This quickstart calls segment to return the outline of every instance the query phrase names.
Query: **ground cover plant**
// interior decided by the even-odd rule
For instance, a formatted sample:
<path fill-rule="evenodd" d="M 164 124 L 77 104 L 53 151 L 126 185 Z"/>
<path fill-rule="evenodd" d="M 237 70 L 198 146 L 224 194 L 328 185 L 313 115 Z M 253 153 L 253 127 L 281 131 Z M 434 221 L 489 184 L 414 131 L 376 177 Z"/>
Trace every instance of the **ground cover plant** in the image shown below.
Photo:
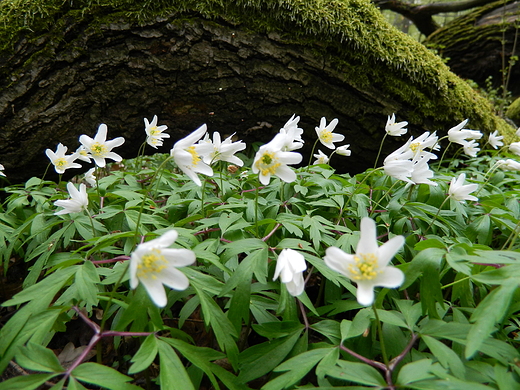
<path fill-rule="evenodd" d="M 1 305 L 0 371 L 16 372 L 0 384 L 0 389 L 35 389 L 41 386 L 54 389 L 288 389 L 295 388 L 512 390 L 520 387 L 519 320 L 520 244 L 519 141 L 504 146 L 501 136 L 468 129 L 467 119 L 447 130 L 407 137 L 407 123 L 392 116 L 381 127 L 384 137 L 402 137 L 403 146 L 386 156 L 379 154 L 374 167 L 356 175 L 338 174 L 328 165 L 331 159 L 354 158 L 336 120 L 320 119 L 310 162 L 302 162 L 303 129 L 298 127 L 299 117 L 292 116 L 272 141 L 264 145 L 246 145 L 233 135 L 225 138 L 203 126 L 171 146 L 166 126 L 144 119 L 143 146 L 137 158 L 123 161 L 116 149 L 124 147 L 124 138 L 109 139 L 108 125 L 101 124 L 94 136 L 81 135 L 79 148 L 70 155 L 62 144 L 46 151 L 51 168 L 60 174 L 87 163 L 95 166 L 69 182 L 33 178 L 22 185 L 4 185 L 5 200 L 0 209 L 0 262 L 6 275 L 21 263 L 28 266 L 21 290 Z M 144 154 L 151 147 L 170 153 Z"/>

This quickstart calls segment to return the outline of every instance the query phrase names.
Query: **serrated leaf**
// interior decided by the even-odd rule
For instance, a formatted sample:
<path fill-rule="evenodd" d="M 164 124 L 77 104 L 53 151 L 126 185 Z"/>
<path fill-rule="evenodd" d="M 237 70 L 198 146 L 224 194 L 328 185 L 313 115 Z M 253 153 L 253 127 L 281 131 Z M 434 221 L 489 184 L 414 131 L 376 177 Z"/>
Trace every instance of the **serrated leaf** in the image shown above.
<path fill-rule="evenodd" d="M 159 378 L 160 376 L 161 389 L 168 390 L 196 390 L 185 368 L 176 353 L 169 344 L 161 340 L 158 340 L 158 348 L 160 359 L 160 371 Z"/>
<path fill-rule="evenodd" d="M 510 279 L 488 294 L 477 307 L 469 320 L 475 323 L 471 325 L 467 338 L 465 354 L 467 359 L 473 356 L 479 349 L 482 344 L 490 335 L 495 329 L 495 324 L 501 320 L 508 310 L 513 295 L 518 288 L 519 282 L 517 279 Z"/>
<path fill-rule="evenodd" d="M 148 367 L 154 360 L 158 352 L 157 340 L 154 334 L 150 334 L 152 335 L 147 336 L 142 344 L 131 360 L 132 364 L 129 369 L 127 374 L 133 374 L 142 371 Z"/>
<path fill-rule="evenodd" d="M 30 342 L 25 346 L 21 347 L 15 356 L 19 365 L 31 371 L 54 372 L 56 373 L 64 371 L 59 362 L 55 354 L 50 350 L 40 345 Z"/>
<path fill-rule="evenodd" d="M 336 366 L 330 367 L 325 374 L 332 377 L 365 385 L 386 387 L 386 382 L 378 371 L 374 368 L 364 363 L 362 363 L 339 360 Z"/>

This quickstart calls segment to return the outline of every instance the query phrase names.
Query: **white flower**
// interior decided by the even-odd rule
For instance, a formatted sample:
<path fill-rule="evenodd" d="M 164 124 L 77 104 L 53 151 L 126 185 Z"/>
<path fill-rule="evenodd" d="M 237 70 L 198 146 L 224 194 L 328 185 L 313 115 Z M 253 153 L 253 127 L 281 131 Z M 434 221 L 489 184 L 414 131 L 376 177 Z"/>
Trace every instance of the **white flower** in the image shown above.
<path fill-rule="evenodd" d="M 348 149 L 350 145 L 351 144 L 346 144 L 348 145 L 343 145 L 339 147 L 337 147 L 335 151 L 337 155 L 338 154 L 343 156 L 347 156 L 347 157 L 351 155 L 351 150 Z"/>
<path fill-rule="evenodd" d="M 411 181 L 416 184 L 420 184 L 422 183 L 430 185 L 436 186 L 438 184 L 428 179 L 434 177 L 434 172 L 429 169 L 428 161 L 429 161 L 427 157 L 422 157 L 414 163 L 412 172 L 411 177 Z"/>
<path fill-rule="evenodd" d="M 213 132 L 213 142 L 209 138 L 209 134 L 206 134 L 205 138 L 199 142 L 200 145 L 204 144 L 212 146 L 203 155 L 203 151 L 201 151 L 203 161 L 207 164 L 211 164 L 218 161 L 224 161 L 242 167 L 244 162 L 234 154 L 246 148 L 246 144 L 241 141 L 233 142 L 232 138 L 234 134 L 228 137 L 223 141 L 221 141 L 221 137 L 219 132 Z"/>
<path fill-rule="evenodd" d="M 440 146 L 438 142 L 438 138 L 435 131 L 431 134 L 428 132 L 426 132 L 414 140 L 411 136 L 409 147 L 413 153 L 415 158 L 422 157 L 426 157 L 430 159 L 437 159 L 436 155 L 430 152 L 425 151 L 426 147 L 433 150 L 439 150 Z"/>
<path fill-rule="evenodd" d="M 496 162 L 497 166 L 504 169 L 516 171 L 520 171 L 520 162 L 516 161 L 512 159 L 509 159 L 505 160 L 500 160 Z"/>
<path fill-rule="evenodd" d="M 459 144 L 463 146 L 467 139 L 479 139 L 484 135 L 479 131 L 475 130 L 463 129 L 463 127 L 468 123 L 468 118 L 460 123 L 456 126 L 448 130 L 448 141 Z"/>
<path fill-rule="evenodd" d="M 516 130 L 515 135 L 518 137 L 520 137 L 520 127 Z"/>
<path fill-rule="evenodd" d="M 46 149 L 45 153 L 51 162 L 54 166 L 57 173 L 62 174 L 64 173 L 66 169 L 73 168 L 81 168 L 80 164 L 73 162 L 79 157 L 79 153 L 76 152 L 68 156 L 64 155 L 67 151 L 67 147 L 60 143 L 59 142 L 56 152 L 54 152 L 50 149 Z"/>
<path fill-rule="evenodd" d="M 157 126 L 158 117 L 155 114 L 150 124 L 148 118 L 144 118 L 145 127 L 145 131 L 147 135 L 146 142 L 152 147 L 156 148 L 163 145 L 163 138 L 170 138 L 170 134 L 163 133 L 168 127 L 164 125 Z"/>
<path fill-rule="evenodd" d="M 361 221 L 361 229 L 360 236 L 355 255 L 345 253 L 344 251 L 336 247 L 329 247 L 326 251 L 326 256 L 323 258 L 327 266 L 345 276 L 353 281 L 357 284 L 357 299 L 358 303 L 364 306 L 368 306 L 372 304 L 374 300 L 374 293 L 373 289 L 377 286 L 389 288 L 398 288 L 404 281 L 404 275 L 402 271 L 397 268 L 388 265 L 390 261 L 403 245 L 405 241 L 403 236 L 395 236 L 379 247 L 377 242 L 376 233 L 376 225 L 374 221 L 368 217 L 364 217 Z"/>
<path fill-rule="evenodd" d="M 138 245 L 131 255 L 130 264 L 130 285 L 132 289 L 136 288 L 141 281 L 153 302 L 160 307 L 164 307 L 167 302 L 167 297 L 164 289 L 163 284 L 175 290 L 185 290 L 189 285 L 189 279 L 176 268 L 190 265 L 194 263 L 196 259 L 194 252 L 188 249 L 177 249 L 169 248 L 177 238 L 178 234 L 175 230 L 169 230 L 161 236 L 152 240 Z"/>
<path fill-rule="evenodd" d="M 472 157 L 476 157 L 478 152 L 479 150 L 480 152 L 479 144 L 474 140 L 470 140 L 472 141 L 466 141 L 464 145 L 463 144 L 464 153 L 469 156 Z"/>
<path fill-rule="evenodd" d="M 315 154 L 313 155 L 316 159 L 313 164 L 315 165 L 318 164 L 327 164 L 329 161 L 329 157 L 320 150 L 318 150 L 318 154 Z"/>
<path fill-rule="evenodd" d="M 326 126 L 326 118 L 322 116 L 319 127 L 316 127 L 315 129 L 318 136 L 319 140 L 322 144 L 330 149 L 335 149 L 334 142 L 340 142 L 344 140 L 344 135 L 332 133 L 338 123 L 338 119 L 334 119 Z"/>
<path fill-rule="evenodd" d="M 413 183 L 410 178 L 413 172 L 414 166 L 414 162 L 410 159 L 414 157 L 414 153 L 410 147 L 411 142 L 412 138 L 410 138 L 405 144 L 393 152 L 385 158 L 384 163 L 384 172 L 388 175 L 397 179 L 405 181 L 411 183 Z"/>
<path fill-rule="evenodd" d="M 77 148 L 76 153 L 78 153 L 78 159 L 86 162 L 89 163 L 91 162 L 91 157 L 87 149 L 82 145 L 81 145 Z"/>
<path fill-rule="evenodd" d="M 107 133 L 107 125 L 102 123 L 99 127 L 94 139 L 86 135 L 81 135 L 79 139 L 80 143 L 82 144 L 98 166 L 103 168 L 106 164 L 105 158 L 108 158 L 118 162 L 122 160 L 121 156 L 111 151 L 115 147 L 122 145 L 126 140 L 122 137 L 118 137 L 112 140 L 106 141 Z"/>
<path fill-rule="evenodd" d="M 465 173 L 461 173 L 457 178 L 452 178 L 449 189 L 448 194 L 449 197 L 457 201 L 462 202 L 468 200 L 478 201 L 478 198 L 474 196 L 469 194 L 474 191 L 478 188 L 478 184 L 470 184 L 464 185 L 465 179 L 466 178 Z"/>
<path fill-rule="evenodd" d="M 294 171 L 286 165 L 291 164 L 296 164 L 300 163 L 302 159 L 302 155 L 296 152 L 282 151 L 282 147 L 285 141 L 285 136 L 279 133 L 274 137 L 272 141 L 267 144 L 261 146 L 255 156 L 252 168 L 253 173 L 258 173 L 260 182 L 264 185 L 269 184 L 271 176 L 275 175 L 285 182 L 291 182 L 296 179 L 296 175 Z"/>
<path fill-rule="evenodd" d="M 303 255 L 295 250 L 291 249 L 283 249 L 280 254 L 277 260 L 276 267 L 273 280 L 276 280 L 280 275 L 280 280 L 285 284 L 289 293 L 293 296 L 298 296 L 302 294 L 305 286 L 304 282 L 303 273 L 307 268 Z"/>
<path fill-rule="evenodd" d="M 212 145 L 208 144 L 195 144 L 205 135 L 207 128 L 206 124 L 204 124 L 185 137 L 176 142 L 170 152 L 170 153 L 178 167 L 196 184 L 201 187 L 201 182 L 197 174 L 200 173 L 209 176 L 213 176 L 213 171 L 211 167 L 202 161 L 202 155 L 209 153 L 212 149 Z"/>
<path fill-rule="evenodd" d="M 407 131 L 408 130 L 404 127 L 409 123 L 405 121 L 396 123 L 395 122 L 395 114 L 392 114 L 392 117 L 388 116 L 387 122 L 385 128 L 386 133 L 392 136 L 399 136 L 404 135 Z"/>
<path fill-rule="evenodd" d="M 489 134 L 488 138 L 488 142 L 494 149 L 498 149 L 498 147 L 503 146 L 503 141 L 502 143 L 503 136 L 499 135 L 498 134 L 498 130 L 495 130 L 493 133 Z"/>
<path fill-rule="evenodd" d="M 0 176 L 2 176 L 6 177 L 6 175 L 2 172 L 1 171 L 3 171 L 5 169 L 3 165 L 1 163 L 0 165 Z"/>
<path fill-rule="evenodd" d="M 93 187 L 96 187 L 97 185 L 96 177 L 94 176 L 95 168 L 91 168 L 86 172 L 84 176 L 84 180 Z"/>
<path fill-rule="evenodd" d="M 303 133 L 303 129 L 298 127 L 298 123 L 301 117 L 293 115 L 280 130 L 279 133 L 285 135 L 285 142 L 282 148 L 283 151 L 292 151 L 303 147 L 304 141 L 301 136 Z"/>
<path fill-rule="evenodd" d="M 520 156 L 520 142 L 512 142 L 509 146 L 509 151 L 514 154 Z"/>
<path fill-rule="evenodd" d="M 54 202 L 54 205 L 58 207 L 63 207 L 63 210 L 59 210 L 53 214 L 58 215 L 73 213 L 78 213 L 83 211 L 87 209 L 88 203 L 88 196 L 86 192 L 86 187 L 83 183 L 79 185 L 79 192 L 76 188 L 73 183 L 69 182 L 67 184 L 67 189 L 71 198 L 67 200 L 58 200 Z"/>

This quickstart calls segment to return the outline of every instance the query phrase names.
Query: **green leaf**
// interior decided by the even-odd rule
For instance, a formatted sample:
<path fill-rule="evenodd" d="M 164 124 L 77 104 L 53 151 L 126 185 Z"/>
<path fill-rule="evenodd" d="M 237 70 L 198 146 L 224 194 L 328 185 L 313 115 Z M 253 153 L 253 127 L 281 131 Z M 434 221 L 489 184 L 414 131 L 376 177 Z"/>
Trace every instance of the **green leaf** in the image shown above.
<path fill-rule="evenodd" d="M 59 362 L 55 354 L 50 350 L 40 345 L 29 342 L 26 346 L 21 347 L 15 356 L 19 365 L 31 371 L 54 372 L 56 373 L 64 371 Z"/>
<path fill-rule="evenodd" d="M 423 335 L 422 339 L 426 344 L 430 350 L 432 354 L 436 357 L 443 367 L 450 370 L 454 376 L 458 378 L 463 380 L 465 379 L 466 371 L 463 363 L 457 354 L 449 347 L 443 343 L 429 336 Z"/>
<path fill-rule="evenodd" d="M 52 378 L 58 374 L 32 374 L 30 375 L 23 375 L 8 379 L 0 383 L 0 390 L 31 390 L 36 389 Z"/>
<path fill-rule="evenodd" d="M 332 377 L 365 385 L 386 387 L 386 382 L 378 371 L 374 368 L 364 363 L 353 362 L 342 360 L 338 360 L 336 366 L 330 367 L 325 374 Z"/>
<path fill-rule="evenodd" d="M 136 388 L 135 386 L 131 386 L 127 383 L 133 379 L 120 373 L 114 369 L 97 363 L 88 362 L 79 365 L 72 371 L 71 375 L 80 381 L 100 386 L 112 390 L 121 390 L 125 389 Z"/>
<path fill-rule="evenodd" d="M 397 385 L 403 385 L 423 380 L 425 379 L 434 378 L 434 376 L 430 372 L 430 366 L 432 365 L 432 361 L 429 359 L 424 359 L 420 360 L 414 361 L 403 366 L 400 370 L 397 379 Z"/>
<path fill-rule="evenodd" d="M 196 390 L 185 368 L 179 358 L 177 354 L 172 348 L 172 347 L 162 340 L 157 340 L 160 359 L 160 372 L 159 377 L 162 390 Z"/>
<path fill-rule="evenodd" d="M 513 295 L 517 289 L 519 283 L 516 278 L 510 279 L 487 295 L 477 307 L 471 316 L 470 321 L 475 323 L 470 328 L 467 338 L 467 342 L 466 346 L 465 355 L 467 359 L 473 356 L 479 349 L 482 344 L 490 335 L 495 330 L 494 325 L 503 318 L 507 311 L 511 302 Z"/>
<path fill-rule="evenodd" d="M 136 353 L 131 360 L 132 364 L 128 370 L 128 374 L 133 374 L 142 371 L 148 367 L 154 360 L 158 352 L 157 340 L 154 334 L 150 334 L 152 335 L 148 335 Z"/>
<path fill-rule="evenodd" d="M 96 306 L 99 300 L 97 299 L 98 289 L 97 285 L 100 281 L 96 268 L 92 262 L 87 261 L 81 266 L 79 266 L 75 276 L 75 284 L 77 293 L 77 297 L 79 301 L 83 300 L 89 305 Z"/>
<path fill-rule="evenodd" d="M 270 381 L 262 387 L 262 390 L 275 390 L 287 388 L 295 384 L 300 380 L 320 361 L 334 348 L 319 348 L 313 350 L 307 351 L 296 356 L 284 362 L 274 369 L 275 373 L 287 371 L 283 374 Z"/>
<path fill-rule="evenodd" d="M 423 265 L 422 270 L 423 274 L 421 278 L 420 284 L 421 304 L 425 314 L 427 312 L 430 318 L 440 319 L 437 309 L 436 302 L 443 306 L 444 300 L 442 295 L 439 271 L 438 265 L 429 262 Z"/>
<path fill-rule="evenodd" d="M 246 383 L 268 373 L 278 366 L 289 353 L 292 349 L 298 340 L 301 330 L 299 330 L 286 337 L 277 339 L 259 344 L 249 348 L 240 354 L 240 371 L 238 379 L 241 383 Z"/>

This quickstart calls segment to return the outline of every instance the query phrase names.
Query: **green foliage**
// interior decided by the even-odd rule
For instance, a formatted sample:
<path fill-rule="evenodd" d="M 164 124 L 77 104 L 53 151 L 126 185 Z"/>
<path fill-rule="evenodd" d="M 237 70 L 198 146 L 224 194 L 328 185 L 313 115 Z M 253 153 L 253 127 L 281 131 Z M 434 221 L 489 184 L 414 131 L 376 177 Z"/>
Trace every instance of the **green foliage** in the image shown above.
<path fill-rule="evenodd" d="M 210 388 L 219 389 L 351 388 L 470 389 L 508 389 L 520 386 L 518 300 L 520 276 L 518 172 L 496 171 L 497 153 L 476 158 L 432 164 L 436 186 L 408 184 L 385 175 L 381 169 L 370 169 L 354 176 L 338 174 L 326 164 L 296 168 L 296 181 L 287 184 L 273 177 L 268 185 L 260 185 L 257 176 L 246 166 L 233 173 L 218 170 L 199 187 L 179 171 L 164 154 L 123 161 L 125 171 L 98 171 L 98 188 L 88 188 L 89 211 L 56 216 L 53 202 L 64 198 L 65 184 L 32 179 L 23 185 L 4 187 L 5 201 L 0 209 L 0 235 L 6 243 L 1 252 L 2 268 L 8 276 L 13 264 L 25 264 L 30 268 L 22 285 L 23 289 L 2 304 L 2 310 L 12 310 L 0 330 L 0 368 L 3 372 L 11 361 L 31 373 L 1 382 L 0 389 L 33 389 L 50 380 L 57 388 L 83 389 L 93 385 L 108 389 L 141 389 L 140 378 L 148 378 L 147 388 L 182 389 Z M 359 223 L 366 215 L 375 221 L 378 238 L 382 243 L 402 234 L 405 244 L 392 261 L 406 276 L 400 289 L 377 288 L 373 307 L 364 307 L 356 301 L 357 285 L 327 266 L 322 258 L 331 245 L 353 254 L 360 240 Z M 178 269 L 189 279 L 189 288 L 180 291 L 167 288 L 167 306 L 156 307 L 142 283 L 134 290 L 130 287 L 129 261 L 138 244 L 160 236 L 173 228 L 180 234 L 172 248 L 193 250 L 197 258 L 196 264 Z M 287 248 L 301 253 L 308 265 L 305 291 L 295 299 L 282 282 L 273 279 L 279 254 Z M 91 340 L 68 364 L 52 347 L 75 321 L 84 322 L 92 331 Z M 450 179 L 464 171 L 469 182 L 478 184 L 478 202 L 446 202 Z M 107 363 L 102 345 L 118 352 L 123 358 Z M 98 363 L 83 360 L 98 345 Z"/>

